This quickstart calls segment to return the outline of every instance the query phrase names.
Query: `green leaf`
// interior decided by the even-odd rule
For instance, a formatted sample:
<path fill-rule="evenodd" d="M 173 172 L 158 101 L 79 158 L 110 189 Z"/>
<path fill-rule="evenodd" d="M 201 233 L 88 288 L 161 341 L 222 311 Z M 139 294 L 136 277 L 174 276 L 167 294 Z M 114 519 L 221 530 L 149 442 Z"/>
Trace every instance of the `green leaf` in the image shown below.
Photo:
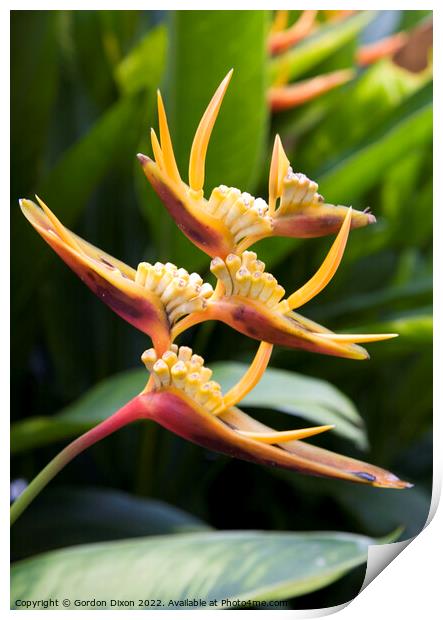
<path fill-rule="evenodd" d="M 13 557 L 19 559 L 57 548 L 81 544 L 145 536 L 160 535 L 210 529 L 207 525 L 195 517 L 162 501 L 137 497 L 115 490 L 87 487 L 78 488 L 72 487 L 50 487 L 33 502 L 32 506 L 24 513 L 11 532 L 11 545 Z"/>
<path fill-rule="evenodd" d="M 353 441 L 361 448 L 367 448 L 367 439 L 363 421 L 351 400 L 331 384 L 325 381 L 309 377 L 293 372 L 268 367 L 263 377 L 254 389 L 239 403 L 239 407 L 251 407 L 273 409 L 292 415 L 299 416 L 317 424 L 335 424 L 334 432 Z M 222 385 L 222 391 L 225 392 L 238 382 L 249 366 L 233 362 L 211 364 L 215 378 Z"/>
<path fill-rule="evenodd" d="M 390 225 L 390 237 L 398 243 L 402 243 L 408 248 L 419 245 L 432 237 L 432 179 L 427 179 L 423 182 L 420 175 L 428 163 L 429 151 L 425 146 L 421 149 L 415 149 L 409 152 L 388 171 L 381 187 L 382 195 L 383 214 L 387 219 Z"/>
<path fill-rule="evenodd" d="M 368 325 L 360 326 L 357 328 L 370 332 L 399 333 L 399 338 L 385 343 L 386 353 L 415 350 L 418 347 L 432 345 L 433 337 L 433 323 L 432 310 L 429 306 L 398 313 L 382 321 Z"/>
<path fill-rule="evenodd" d="M 419 277 L 400 285 L 382 288 L 378 290 L 352 295 L 343 300 L 341 300 L 320 306 L 316 309 L 315 318 L 321 320 L 329 320 L 339 318 L 349 314 L 375 310 L 382 311 L 388 307 L 392 307 L 403 303 L 418 304 L 418 302 L 425 300 L 430 302 L 432 297 L 432 276 L 421 274 Z"/>
<path fill-rule="evenodd" d="M 340 502 L 347 510 L 359 520 L 359 524 L 367 531 L 376 536 L 381 536 L 387 531 L 400 526 L 404 528 L 402 535 L 403 540 L 413 536 L 417 536 L 423 528 L 429 513 L 431 498 L 425 491 L 416 486 L 404 493 L 396 493 L 395 490 L 381 489 L 359 486 L 342 485 L 336 484 L 333 488 L 334 498 Z"/>
<path fill-rule="evenodd" d="M 44 159 L 43 149 L 47 146 L 48 127 L 52 119 L 52 112 L 57 92 L 58 68 L 59 61 L 56 34 L 58 11 L 16 11 L 11 12 L 11 74 L 13 78 L 11 93 L 11 193 L 14 199 L 18 192 L 29 191 L 34 185 L 41 170 Z"/>
<path fill-rule="evenodd" d="M 230 69 L 234 67 L 234 74 L 222 105 L 209 145 L 206 166 L 206 194 L 220 184 L 231 185 L 252 193 L 260 171 L 264 152 L 268 113 L 266 101 L 266 37 L 268 29 L 268 11 L 175 11 L 169 15 L 169 44 L 164 99 L 177 161 L 183 179 L 187 181 L 190 149 L 194 135 L 201 117 L 217 87 Z M 143 200 L 142 206 L 158 240 L 158 254 L 177 264 L 198 269 L 208 264 L 207 258 L 188 241 L 178 229 L 162 205 L 150 195 L 149 201 Z"/>
<path fill-rule="evenodd" d="M 100 382 L 74 403 L 55 415 L 50 417 L 46 416 L 32 417 L 14 424 L 11 430 L 11 446 L 13 452 L 19 452 L 36 446 L 43 445 L 78 434 L 97 424 L 120 408 L 138 393 L 144 386 L 146 382 L 146 371 L 142 369 L 128 371 Z"/>
<path fill-rule="evenodd" d="M 353 204 L 366 192 L 383 179 L 387 168 L 392 165 L 407 152 L 429 143 L 432 137 L 432 85 L 428 84 L 397 108 L 391 118 L 364 142 L 357 145 L 334 162 L 330 162 L 316 177 L 322 192 L 332 203 Z"/>
<path fill-rule="evenodd" d="M 329 98 L 313 103 L 302 110 L 301 114 L 295 117 L 290 128 L 298 139 L 294 157 L 305 170 L 318 170 L 321 166 L 351 149 L 373 134 L 388 117 L 393 114 L 400 104 L 428 81 L 429 77 L 422 74 L 415 74 L 408 72 L 386 59 L 375 64 L 364 71 L 351 83 L 346 86 L 345 92 L 330 93 Z M 305 140 L 301 134 L 305 133 L 311 118 L 315 118 L 314 127 Z"/>
<path fill-rule="evenodd" d="M 164 26 L 158 26 L 150 31 L 131 51 L 119 64 L 116 69 L 116 80 L 123 94 L 134 94 L 146 88 L 151 89 L 158 87 L 164 67 L 166 55 L 166 30 Z"/>
<path fill-rule="evenodd" d="M 277 56 L 269 62 L 270 82 L 278 81 L 280 74 L 290 81 L 298 78 L 329 57 L 338 50 L 357 37 L 362 30 L 374 17 L 376 13 L 372 11 L 363 11 L 356 15 L 332 25 L 321 26 L 316 32 L 285 53 Z"/>
<path fill-rule="evenodd" d="M 137 144 L 142 113 L 141 101 L 139 97 L 124 98 L 110 108 L 96 123 L 91 130 L 67 151 L 39 187 L 39 195 L 57 215 L 66 226 L 72 227 L 84 210 L 93 191 L 110 167 L 126 152 L 128 143 Z M 42 251 L 42 240 L 24 219 L 17 205 L 15 211 L 16 217 L 22 221 L 16 224 L 15 231 L 20 236 L 13 245 L 17 255 L 14 259 L 14 271 L 17 275 L 15 280 L 17 284 L 16 295 L 17 303 L 22 304 L 28 301 L 39 281 L 38 277 L 50 253 Z M 23 278 L 22 274 L 29 270 L 30 260 L 33 266 L 33 278 Z M 17 250 L 26 247 L 26 252 Z"/>
<path fill-rule="evenodd" d="M 367 560 L 368 546 L 377 542 L 372 539 L 354 534 L 333 532 L 315 533 L 237 532 L 195 533 L 80 546 L 53 552 L 14 564 L 12 571 L 12 608 L 18 599 L 25 600 L 54 598 L 76 600 L 104 600 L 103 608 L 112 608 L 111 599 L 135 600 L 135 606 L 142 599 L 141 607 L 148 608 L 154 599 L 164 608 L 180 607 L 180 601 L 199 599 L 209 602 L 217 598 L 217 607 L 227 608 L 226 599 L 248 602 L 259 601 L 280 600 L 314 591 L 336 580 L 350 570 Z M 123 607 L 122 603 L 113 608 Z"/>

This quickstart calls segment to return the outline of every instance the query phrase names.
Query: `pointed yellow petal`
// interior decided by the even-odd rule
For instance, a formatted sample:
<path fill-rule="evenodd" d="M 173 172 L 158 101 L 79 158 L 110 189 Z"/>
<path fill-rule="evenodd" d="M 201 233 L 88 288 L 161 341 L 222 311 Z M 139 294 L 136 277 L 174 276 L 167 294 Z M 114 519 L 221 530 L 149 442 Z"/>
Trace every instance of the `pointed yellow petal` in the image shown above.
<path fill-rule="evenodd" d="M 381 341 L 390 339 L 398 337 L 398 334 L 394 333 L 380 334 L 344 334 L 326 333 L 318 334 L 319 337 L 324 339 L 331 340 L 338 343 L 364 343 Z"/>
<path fill-rule="evenodd" d="M 160 91 L 157 92 L 158 111 L 160 134 L 161 149 L 163 153 L 164 164 L 166 173 L 171 179 L 177 183 L 181 183 L 181 178 L 176 163 L 171 139 L 167 121 L 166 113 Z"/>
<path fill-rule="evenodd" d="M 261 342 L 254 359 L 246 373 L 238 383 L 225 394 L 223 410 L 228 408 L 241 401 L 255 386 L 259 382 L 267 367 L 273 350 L 273 345 L 266 342 Z"/>
<path fill-rule="evenodd" d="M 150 132 L 151 139 L 151 143 L 155 161 L 161 170 L 165 170 L 164 160 L 162 151 L 157 137 L 155 132 L 153 128 L 151 128 L 151 134 Z"/>
<path fill-rule="evenodd" d="M 256 462 L 275 465 L 313 475 L 347 480 L 379 487 L 402 489 L 412 487 L 410 483 L 400 480 L 392 473 L 370 464 L 353 458 L 346 457 L 301 441 L 289 441 L 273 446 L 262 443 L 258 448 Z M 235 429 L 238 449 L 246 444 L 250 440 L 238 431 L 245 431 L 261 433 L 272 433 L 273 429 L 255 420 L 237 408 L 232 408 L 222 413 L 218 418 L 210 418 L 214 423 L 224 421 L 230 426 L 228 430 Z M 234 454 L 235 447 L 232 445 L 230 455 Z M 291 458 L 292 464 L 286 461 L 287 457 Z M 244 458 L 239 453 L 237 457 Z M 254 446 L 258 445 L 254 441 Z"/>
<path fill-rule="evenodd" d="M 289 441 L 302 439 L 319 434 L 332 429 L 335 425 L 326 425 L 322 426 L 279 432 L 263 432 L 241 431 L 237 431 L 242 435 L 264 443 L 271 444 L 283 443 Z"/>
<path fill-rule="evenodd" d="M 76 241 L 74 236 L 72 232 L 65 228 L 65 227 L 49 208 L 39 197 L 38 195 L 35 195 L 38 202 L 40 206 L 46 215 L 56 231 L 60 238 L 73 247 L 78 251 L 82 252 L 82 249 Z"/>
<path fill-rule="evenodd" d="M 189 168 L 189 186 L 195 191 L 199 191 L 203 189 L 205 173 L 205 159 L 209 141 L 221 104 L 233 73 L 233 69 L 231 69 L 221 83 L 211 100 L 198 126 L 193 142 L 190 155 Z"/>
<path fill-rule="evenodd" d="M 336 272 L 342 258 L 348 237 L 352 219 L 352 208 L 350 207 L 348 211 L 338 234 L 322 265 L 313 277 L 303 286 L 292 294 L 287 300 L 289 307 L 292 309 L 299 307 L 306 303 L 324 289 Z"/>
<path fill-rule="evenodd" d="M 274 18 L 271 27 L 270 32 L 272 33 L 279 32 L 285 29 L 287 26 L 289 18 L 289 10 L 276 10 Z"/>
<path fill-rule="evenodd" d="M 269 180 L 269 215 L 272 216 L 275 210 L 276 200 L 281 196 L 282 190 L 282 186 L 284 177 L 287 173 L 290 164 L 283 147 L 278 133 L 275 138 L 271 162 Z"/>

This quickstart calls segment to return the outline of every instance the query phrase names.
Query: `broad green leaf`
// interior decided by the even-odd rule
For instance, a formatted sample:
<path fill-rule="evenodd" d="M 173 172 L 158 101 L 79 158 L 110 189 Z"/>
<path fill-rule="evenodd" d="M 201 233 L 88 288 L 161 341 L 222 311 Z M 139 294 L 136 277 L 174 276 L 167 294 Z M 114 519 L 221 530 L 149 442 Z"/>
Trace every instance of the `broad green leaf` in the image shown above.
<path fill-rule="evenodd" d="M 78 400 L 54 416 L 48 417 L 44 416 L 29 418 L 14 424 L 11 430 L 11 446 L 13 452 L 20 451 L 33 447 L 46 444 L 78 434 L 97 424 L 121 407 L 143 389 L 147 379 L 146 371 L 142 369 L 128 371 L 101 382 L 90 390 Z"/>
<path fill-rule="evenodd" d="M 301 417 L 317 424 L 335 424 L 334 432 L 355 442 L 362 448 L 367 448 L 367 440 L 363 421 L 351 400 L 330 383 L 293 372 L 272 368 L 268 368 L 260 382 L 239 404 L 240 407 L 254 407 L 278 410 L 284 413 Z M 249 366 L 233 362 L 211 364 L 215 379 L 220 383 L 224 392 L 234 385 L 245 373 Z"/>
<path fill-rule="evenodd" d="M 268 29 L 268 11 L 176 11 L 169 14 L 169 42 L 164 99 L 177 161 L 183 179 L 187 181 L 189 157 L 192 140 L 201 117 L 217 87 L 230 69 L 234 67 L 234 73 L 214 128 L 207 154 L 205 191 L 210 193 L 216 185 L 225 184 L 252 193 L 263 161 L 268 113 L 266 101 L 266 37 Z M 208 264 L 207 258 L 184 237 L 161 204 L 151 197 L 141 204 L 157 237 L 159 254 L 166 254 L 168 260 L 185 267 L 199 269 Z"/>
<path fill-rule="evenodd" d="M 426 179 L 426 174 L 421 173 L 428 169 L 429 150 L 425 146 L 421 149 L 415 149 L 407 154 L 388 171 L 381 187 L 383 214 L 389 222 L 389 239 L 408 248 L 419 245 L 432 237 L 432 179 Z M 423 175 L 426 180 L 422 179 Z"/>
<path fill-rule="evenodd" d="M 375 11 L 363 11 L 356 15 L 335 24 L 322 26 L 311 36 L 303 40 L 293 48 L 286 52 L 273 58 L 269 64 L 270 81 L 274 83 L 279 80 L 280 76 L 290 80 L 298 78 L 329 57 L 355 38 L 362 30 L 375 16 Z"/>
<path fill-rule="evenodd" d="M 164 67 L 167 41 L 166 36 L 166 30 L 164 26 L 157 26 L 148 33 L 131 51 L 128 55 L 123 58 L 116 68 L 116 80 L 123 94 L 133 94 L 139 91 L 147 88 L 154 89 L 158 87 Z"/>
<path fill-rule="evenodd" d="M 352 204 L 384 177 L 387 168 L 394 163 L 407 152 L 430 142 L 432 135 L 432 86 L 428 84 L 407 100 L 398 108 L 390 119 L 363 143 L 357 145 L 350 151 L 340 157 L 337 161 L 329 163 L 316 177 L 322 192 L 332 203 Z"/>
<path fill-rule="evenodd" d="M 38 497 L 15 525 L 11 533 L 11 549 L 15 560 L 34 555 L 53 549 L 82 544 L 146 536 L 170 534 L 211 528 L 195 517 L 175 507 L 161 501 L 133 496 L 119 491 L 95 487 L 50 487 Z"/>
<path fill-rule="evenodd" d="M 364 486 L 337 485 L 333 487 L 334 496 L 350 513 L 358 519 L 365 531 L 377 536 L 382 535 L 386 532 L 400 526 L 404 528 L 401 539 L 405 539 L 418 535 L 423 528 L 429 513 L 431 498 L 425 491 L 416 486 L 404 493 L 397 493 L 393 490 L 372 488 Z"/>
<path fill-rule="evenodd" d="M 290 130 L 297 135 L 306 131 L 305 125 L 315 112 L 317 116 L 316 125 L 306 138 L 299 137 L 293 158 L 299 162 L 308 170 L 316 170 L 335 157 L 338 157 L 373 134 L 387 118 L 409 96 L 429 80 L 429 76 L 411 73 L 402 69 L 389 60 L 383 60 L 365 70 L 352 83 L 346 86 L 345 92 L 336 93 L 327 100 L 308 107 L 299 117 L 295 118 Z"/>
<path fill-rule="evenodd" d="M 402 10 L 402 18 L 399 29 L 400 30 L 413 28 L 421 22 L 425 21 L 428 17 L 432 17 L 432 11 L 428 10 Z"/>
<path fill-rule="evenodd" d="M 104 111 L 114 100 L 116 93 L 116 86 L 113 73 L 113 67 L 120 54 L 120 40 L 112 26 L 112 11 L 71 10 L 63 12 L 66 22 L 65 29 L 68 33 L 70 50 L 70 56 L 67 60 L 73 65 L 73 78 L 80 82 L 88 97 L 88 101 L 100 112 Z M 128 19 L 123 12 L 120 21 L 126 23 Z M 136 16 L 135 10 L 132 16 Z"/>
<path fill-rule="evenodd" d="M 399 313 L 377 323 L 361 326 L 358 329 L 368 330 L 368 332 L 391 332 L 399 334 L 399 338 L 385 344 L 387 352 L 393 351 L 394 352 L 414 349 L 418 346 L 432 345 L 433 333 L 433 325 L 432 308 L 425 307 Z"/>
<path fill-rule="evenodd" d="M 228 608 L 226 600 L 253 601 L 281 600 L 314 591 L 336 580 L 350 570 L 366 561 L 369 545 L 377 543 L 373 539 L 353 534 L 334 532 L 306 533 L 273 533 L 246 531 L 173 535 L 75 547 L 49 553 L 14 564 L 12 571 L 12 608 L 18 599 L 25 600 L 54 598 L 76 600 L 96 599 L 106 601 L 102 608 L 112 608 L 111 599 L 142 601 L 141 607 L 148 608 L 152 599 L 158 600 L 161 608 L 180 608 L 180 601 L 203 599 L 208 607 L 211 600 L 217 599 L 217 607 Z M 113 608 L 123 607 L 122 603 Z"/>
<path fill-rule="evenodd" d="M 11 191 L 13 201 L 19 192 L 31 191 L 44 164 L 44 152 L 48 139 L 48 128 L 52 118 L 51 113 L 55 103 L 57 89 L 59 57 L 56 35 L 58 11 L 30 11 L 16 10 L 11 12 Z"/>
<path fill-rule="evenodd" d="M 432 295 L 432 277 L 421 274 L 420 278 L 413 280 L 402 285 L 393 286 L 388 288 L 380 288 L 379 290 L 349 296 L 345 299 L 318 307 L 315 313 L 315 318 L 328 319 L 328 321 L 345 315 L 367 311 L 382 310 L 403 303 L 417 304 L 425 300 L 430 302 Z"/>

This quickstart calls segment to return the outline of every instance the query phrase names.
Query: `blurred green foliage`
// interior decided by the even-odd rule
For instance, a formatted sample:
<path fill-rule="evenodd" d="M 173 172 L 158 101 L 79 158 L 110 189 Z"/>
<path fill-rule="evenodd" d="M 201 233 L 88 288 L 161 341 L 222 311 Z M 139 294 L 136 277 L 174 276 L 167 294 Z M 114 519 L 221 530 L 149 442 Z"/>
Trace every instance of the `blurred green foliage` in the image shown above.
<path fill-rule="evenodd" d="M 96 300 L 45 245 L 20 214 L 16 200 L 38 193 L 70 229 L 132 266 L 143 260 L 168 260 L 207 276 L 208 260 L 177 229 L 147 183 L 135 159 L 136 151 L 149 152 L 148 129 L 156 126 L 155 91 L 162 86 L 179 165 L 185 177 L 190 144 L 199 119 L 217 84 L 232 66 L 235 70 L 208 152 L 206 191 L 223 182 L 266 198 L 267 176 L 274 132 L 279 131 L 294 168 L 317 180 L 327 201 L 373 209 L 378 224 L 352 233 L 341 268 L 328 288 L 301 312 L 335 330 L 398 331 L 400 338 L 369 346 L 372 360 L 362 363 L 279 349 L 273 354 L 272 366 L 316 378 L 315 393 L 324 389 L 367 427 L 368 446 L 363 426 L 318 439 L 320 444 L 387 467 L 415 484 L 414 490 L 397 492 L 313 479 L 230 460 L 187 443 L 151 423 L 124 429 L 79 457 L 55 481 L 72 487 L 62 498 L 54 492 L 28 509 L 27 522 L 36 534 L 30 537 L 25 518 L 11 541 L 15 559 L 67 544 L 104 540 L 97 523 L 60 538 L 53 531 L 73 528 L 72 518 L 92 496 L 81 489 L 94 484 L 98 515 L 106 513 L 107 539 L 129 536 L 128 530 L 111 530 L 124 512 L 134 523 L 134 535 L 176 532 L 182 509 L 191 515 L 182 523 L 222 529 L 309 530 L 345 530 L 368 536 L 382 536 L 401 524 L 406 538 L 418 533 L 427 518 L 432 480 L 431 419 L 432 313 L 432 91 L 430 70 L 414 73 L 386 58 L 356 73 L 354 80 L 303 106 L 271 117 L 266 106 L 266 89 L 277 62 L 285 62 L 296 80 L 352 64 L 359 40 L 413 27 L 430 17 L 426 11 L 364 12 L 336 24 L 322 24 L 315 33 L 280 59 L 268 59 L 265 42 L 272 18 L 266 11 L 150 12 L 134 11 L 13 11 L 11 20 L 12 86 L 11 92 L 12 360 L 13 478 L 31 479 L 72 433 L 77 433 L 119 406 L 140 376 L 138 358 L 150 343 Z M 254 248 L 288 291 L 310 278 L 328 249 L 331 239 L 295 240 L 265 240 Z M 256 345 L 222 325 L 205 324 L 186 335 L 184 341 L 204 356 L 209 366 L 218 361 L 250 362 Z M 307 398 L 308 380 L 300 377 L 294 404 L 272 405 L 253 393 L 249 404 L 257 418 L 280 428 L 291 426 L 287 408 L 301 416 L 336 415 L 340 407 Z M 347 601 L 360 589 L 361 573 L 353 573 L 338 583 L 293 601 L 294 608 L 322 607 Z M 158 517 L 151 505 L 135 507 L 145 497 L 169 503 L 170 516 Z M 58 515 L 57 528 L 47 527 L 50 511 Z M 133 494 L 121 506 L 118 492 Z M 159 518 L 167 525 L 156 530 Z M 236 368 L 225 367 L 228 377 Z"/>

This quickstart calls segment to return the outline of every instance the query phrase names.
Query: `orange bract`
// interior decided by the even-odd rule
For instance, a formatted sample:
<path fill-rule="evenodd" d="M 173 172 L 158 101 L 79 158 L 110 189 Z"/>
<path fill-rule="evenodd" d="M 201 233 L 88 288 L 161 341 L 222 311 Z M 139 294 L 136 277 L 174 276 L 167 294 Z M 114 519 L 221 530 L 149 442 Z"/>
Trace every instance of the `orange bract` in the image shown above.
<path fill-rule="evenodd" d="M 275 140 L 270 169 L 268 202 L 237 189 L 221 185 L 213 190 L 208 201 L 204 196 L 205 159 L 212 130 L 232 75 L 232 69 L 217 89 L 197 129 L 190 153 L 188 185 L 182 181 L 176 162 L 163 101 L 158 92 L 159 139 L 152 129 L 151 138 L 155 161 L 142 154 L 138 155 L 145 174 L 179 227 L 192 242 L 212 257 L 211 270 L 218 281 L 215 289 L 198 275 L 170 263 L 141 263 L 134 269 L 91 245 L 67 229 L 39 198 L 39 206 L 28 200 L 20 201 L 22 211 L 37 231 L 93 292 L 125 320 L 151 337 L 154 347 L 143 354 L 142 359 L 150 373 L 150 378 L 141 394 L 116 414 L 115 422 L 103 423 L 76 442 L 76 453 L 124 424 L 138 418 L 151 418 L 177 434 L 198 444 L 243 459 L 302 472 L 392 488 L 404 488 L 409 485 L 382 469 L 305 444 L 299 440 L 331 429 L 331 425 L 278 432 L 253 420 L 235 407 L 260 380 L 268 365 L 274 344 L 352 359 L 367 359 L 368 353 L 358 344 L 391 338 L 397 334 L 337 334 L 293 312 L 322 292 L 339 268 L 351 229 L 376 222 L 371 214 L 325 203 L 316 183 L 300 173 L 293 172 L 279 136 Z M 188 348 L 173 344 L 174 340 L 189 327 L 206 320 L 217 320 L 260 342 L 256 356 L 242 379 L 224 395 L 201 357 Z M 324 261 L 307 283 L 288 296 L 272 274 L 266 272 L 264 263 L 248 247 L 259 239 L 273 236 L 310 237 L 338 233 Z"/>

